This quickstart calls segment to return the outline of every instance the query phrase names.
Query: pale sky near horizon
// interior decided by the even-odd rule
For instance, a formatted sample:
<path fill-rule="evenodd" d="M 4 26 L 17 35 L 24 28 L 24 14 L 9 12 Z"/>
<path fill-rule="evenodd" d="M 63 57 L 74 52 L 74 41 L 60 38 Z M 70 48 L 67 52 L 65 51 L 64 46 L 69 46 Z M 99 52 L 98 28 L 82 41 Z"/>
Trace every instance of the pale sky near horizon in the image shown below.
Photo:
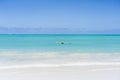
<path fill-rule="evenodd" d="M 107 33 L 108 30 L 108 33 L 120 33 L 120 0 L 0 0 L 0 28 L 6 27 L 9 28 L 32 28 L 43 28 L 47 30 L 43 32 L 48 33 L 49 33 L 49 29 L 57 30 L 61 29 L 60 33 L 70 33 L 74 29 L 73 33 L 75 33 L 77 31 L 78 34 L 81 30 L 85 30 L 89 32 L 86 33 L 93 32 L 94 33 L 101 31 L 100 33 Z M 67 31 L 61 31 L 65 29 L 67 29 Z"/>

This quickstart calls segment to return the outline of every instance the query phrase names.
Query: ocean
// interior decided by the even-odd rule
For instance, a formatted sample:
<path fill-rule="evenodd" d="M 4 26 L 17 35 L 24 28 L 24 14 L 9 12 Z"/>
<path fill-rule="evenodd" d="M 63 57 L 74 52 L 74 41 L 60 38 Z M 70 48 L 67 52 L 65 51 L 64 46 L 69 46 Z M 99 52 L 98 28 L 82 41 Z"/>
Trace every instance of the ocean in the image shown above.
<path fill-rule="evenodd" d="M 118 34 L 77 34 L 1 34 L 0 37 L 0 65 L 2 66 L 6 65 L 19 64 L 69 64 L 78 63 L 80 64 L 84 62 L 107 62 L 116 63 L 114 62 L 120 63 L 120 35 Z M 65 44 L 61 44 L 62 41 Z"/>

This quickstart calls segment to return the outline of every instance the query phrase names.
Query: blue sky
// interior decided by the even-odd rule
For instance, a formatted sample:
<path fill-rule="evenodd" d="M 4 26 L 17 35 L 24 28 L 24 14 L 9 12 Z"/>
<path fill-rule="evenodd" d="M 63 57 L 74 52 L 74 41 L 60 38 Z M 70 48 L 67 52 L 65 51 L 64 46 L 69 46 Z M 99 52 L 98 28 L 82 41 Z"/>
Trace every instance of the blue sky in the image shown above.
<path fill-rule="evenodd" d="M 109 34 L 116 33 L 120 33 L 120 0 L 0 0 L 0 33 L 11 33 L 11 32 L 15 33 L 19 32 L 20 33 L 24 33 L 25 29 L 27 30 L 28 29 L 29 30 L 28 33 L 111 33 Z M 7 28 L 8 29 L 3 29 L 3 28 Z M 38 30 L 37 32 L 35 31 Z M 24 27 L 24 31 L 23 29 Z M 32 30 L 33 28 L 33 32 Z"/>

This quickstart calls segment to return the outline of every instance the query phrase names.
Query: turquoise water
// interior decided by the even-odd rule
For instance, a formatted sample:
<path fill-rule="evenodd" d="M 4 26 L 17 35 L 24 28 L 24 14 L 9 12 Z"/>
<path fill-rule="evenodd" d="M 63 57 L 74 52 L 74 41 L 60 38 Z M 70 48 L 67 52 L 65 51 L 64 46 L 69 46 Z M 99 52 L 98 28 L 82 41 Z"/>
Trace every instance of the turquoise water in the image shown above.
<path fill-rule="evenodd" d="M 15 34 L 11 35 L 0 35 L 0 50 L 8 50 L 25 51 L 31 51 L 48 52 L 64 52 L 82 53 L 119 53 L 120 51 L 120 35 L 90 35 L 68 34 L 70 35 L 60 34 L 51 35 L 43 34 L 42 35 L 36 34 L 38 35 L 30 34 Z M 62 41 L 64 41 L 65 44 L 60 44 L 58 43 Z"/>
<path fill-rule="evenodd" d="M 120 35 L 100 35 L 96 34 L 92 35 L 84 34 L 68 34 L 70 35 L 64 34 L 28 34 L 10 34 L 12 35 L 5 34 L 7 35 L 0 35 L 0 65 L 20 64 L 31 64 L 35 63 L 40 64 L 64 64 L 68 63 L 72 65 L 77 62 L 77 64 L 81 64 L 81 62 L 120 62 Z M 61 41 L 64 41 L 64 44 L 60 44 Z"/>

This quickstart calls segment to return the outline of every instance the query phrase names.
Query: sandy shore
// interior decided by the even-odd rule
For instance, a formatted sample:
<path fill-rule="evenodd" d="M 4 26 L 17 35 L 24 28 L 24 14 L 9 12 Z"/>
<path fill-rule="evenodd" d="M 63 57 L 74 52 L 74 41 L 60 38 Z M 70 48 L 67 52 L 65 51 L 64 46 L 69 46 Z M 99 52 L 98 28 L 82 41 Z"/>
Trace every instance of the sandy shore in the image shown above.
<path fill-rule="evenodd" d="M 21 66 L 19 67 L 14 67 L 8 68 L 0 69 L 0 80 L 120 80 L 120 65 L 92 65 L 87 66 L 83 65 L 85 66 L 71 66 L 55 67 L 41 67 L 37 66 L 36 68 L 35 66 L 27 67 L 29 66 L 25 67 L 25 66 L 21 68 Z"/>

